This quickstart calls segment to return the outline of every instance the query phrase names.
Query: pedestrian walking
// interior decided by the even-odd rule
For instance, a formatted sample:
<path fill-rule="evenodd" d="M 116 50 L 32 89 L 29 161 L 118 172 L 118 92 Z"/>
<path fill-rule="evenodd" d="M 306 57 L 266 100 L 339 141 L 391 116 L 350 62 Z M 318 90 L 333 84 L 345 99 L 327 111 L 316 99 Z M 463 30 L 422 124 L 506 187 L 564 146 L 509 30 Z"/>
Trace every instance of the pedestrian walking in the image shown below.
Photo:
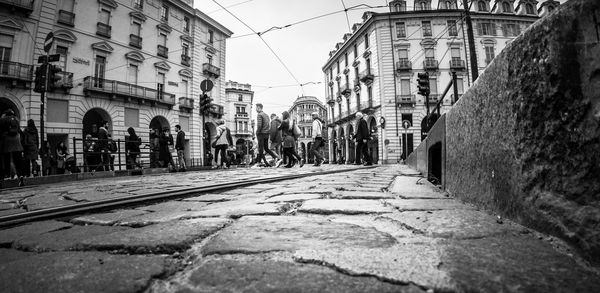
<path fill-rule="evenodd" d="M 366 121 L 363 116 L 364 116 L 362 112 L 357 112 L 355 115 L 357 119 L 357 130 L 353 137 L 357 143 L 356 150 L 356 160 L 355 164 L 360 164 L 361 160 L 361 153 L 362 155 L 362 160 L 366 166 L 372 165 L 372 161 L 370 156 L 368 152 L 368 148 L 367 144 L 371 137 L 369 129 Z"/>
<path fill-rule="evenodd" d="M 279 131 L 279 125 L 280 127 L 282 121 L 277 116 L 274 112 L 271 116 L 270 129 L 270 133 L 271 151 L 275 152 L 280 158 L 282 157 L 281 152 L 282 137 L 282 133 L 280 129 Z"/>
<path fill-rule="evenodd" d="M 23 147 L 21 142 L 21 138 L 19 121 L 15 115 L 13 109 L 9 109 L 4 112 L 0 118 L 0 139 L 3 143 L 2 144 L 1 154 L 3 158 L 3 164 L 2 168 L 4 173 L 2 178 L 6 177 L 15 178 L 22 176 L 22 168 L 18 165 L 23 151 Z"/>
<path fill-rule="evenodd" d="M 181 126 L 176 124 L 175 129 L 175 130 L 177 134 L 176 139 L 175 148 L 177 152 L 178 159 L 179 169 L 180 172 L 184 172 L 186 171 L 185 156 L 185 132 L 181 130 Z"/>
<path fill-rule="evenodd" d="M 158 134 L 156 129 L 150 129 L 149 134 L 149 146 L 148 144 L 150 151 L 150 168 L 155 168 L 160 167 L 159 158 L 160 148 L 159 143 L 159 139 Z"/>
<path fill-rule="evenodd" d="M 135 169 L 136 167 L 141 169 L 142 167 L 138 160 L 138 156 L 140 155 L 141 138 L 138 137 L 133 127 L 129 127 L 127 131 L 128 131 L 129 136 L 126 142 L 126 148 L 127 156 L 129 164 L 129 169 Z"/>
<path fill-rule="evenodd" d="M 312 146 L 310 151 L 315 156 L 315 162 L 313 166 L 319 166 L 323 163 L 324 159 L 321 153 L 321 149 L 324 144 L 322 133 L 322 128 L 323 122 L 320 118 L 318 112 L 313 112 L 311 115 L 313 120 L 312 127 L 312 137 L 313 141 Z"/>
<path fill-rule="evenodd" d="M 228 168 L 230 167 L 230 161 L 226 153 L 229 146 L 233 146 L 233 140 L 231 136 L 230 131 L 225 125 L 224 120 L 218 120 L 217 123 L 218 127 L 217 128 L 217 137 L 214 143 L 215 147 L 215 162 L 216 164 L 215 169 L 219 167 L 223 168 L 223 164 L 225 161 L 225 167 Z M 220 165 L 218 161 L 219 152 L 221 156 L 221 160 Z"/>
<path fill-rule="evenodd" d="M 276 162 L 276 166 L 279 167 L 283 161 L 283 160 L 274 153 L 269 149 L 270 122 L 269 116 L 263 112 L 263 105 L 259 103 L 256 105 L 257 117 L 257 121 L 256 134 L 258 142 L 258 154 L 256 160 L 257 165 L 263 160 L 266 166 L 271 166 L 267 161 L 265 157 L 264 152 L 268 153 Z"/>
<path fill-rule="evenodd" d="M 282 114 L 282 118 L 283 120 L 279 128 L 282 132 L 282 136 L 283 140 L 282 144 L 283 146 L 283 153 L 286 158 L 287 164 L 283 167 L 287 168 L 291 168 L 296 162 L 300 163 L 299 167 L 303 167 L 304 161 L 298 154 L 295 149 L 297 137 L 296 138 L 293 130 L 295 122 L 291 119 L 289 112 L 285 111 Z"/>
<path fill-rule="evenodd" d="M 110 171 L 110 164 L 111 158 L 110 160 L 109 142 L 108 123 L 107 121 L 103 121 L 99 129 L 98 134 L 98 141 L 97 143 L 100 154 L 101 161 L 100 162 L 100 168 L 98 168 L 102 171 Z"/>
<path fill-rule="evenodd" d="M 23 136 L 22 140 L 24 151 L 24 164 L 25 176 L 37 176 L 40 168 L 37 162 L 39 155 L 39 138 L 38 131 L 36 127 L 33 119 L 29 119 L 26 127 L 23 132 Z"/>
<path fill-rule="evenodd" d="M 84 172 L 88 172 L 95 171 L 95 165 L 93 168 L 91 165 L 90 156 L 92 155 L 91 152 L 93 152 L 93 148 L 95 144 L 95 143 L 92 138 L 92 134 L 86 134 L 85 139 L 83 143 L 83 152 L 84 168 Z"/>
<path fill-rule="evenodd" d="M 173 139 L 169 132 L 169 128 L 163 128 L 163 131 L 159 138 L 159 159 L 162 163 L 162 166 L 169 169 L 170 172 L 175 172 L 177 171 L 171 152 L 171 147 L 173 144 Z"/>
<path fill-rule="evenodd" d="M 57 170 L 57 174 L 64 174 L 66 169 L 66 163 L 68 152 L 68 151 L 67 147 L 63 141 L 60 141 L 58 145 L 56 147 Z"/>
<path fill-rule="evenodd" d="M 55 169 L 57 165 L 57 162 L 56 157 L 52 151 L 52 149 L 49 141 L 45 141 L 42 146 L 41 150 L 42 164 L 42 175 L 45 176 L 51 175 L 55 174 Z"/>
<path fill-rule="evenodd" d="M 117 153 L 118 149 L 117 143 L 112 139 L 112 135 L 109 134 L 108 137 L 109 137 L 108 144 L 108 148 L 110 153 L 109 155 L 110 160 L 109 167 L 111 171 L 115 171 L 114 164 L 116 156 L 115 154 Z"/>

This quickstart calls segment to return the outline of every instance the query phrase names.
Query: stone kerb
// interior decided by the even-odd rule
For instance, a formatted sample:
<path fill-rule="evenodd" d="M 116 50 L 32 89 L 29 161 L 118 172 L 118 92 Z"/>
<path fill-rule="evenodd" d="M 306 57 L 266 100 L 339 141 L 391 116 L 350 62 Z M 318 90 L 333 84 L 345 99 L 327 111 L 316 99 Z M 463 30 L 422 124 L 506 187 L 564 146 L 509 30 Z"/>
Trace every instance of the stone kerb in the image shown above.
<path fill-rule="evenodd" d="M 584 256 L 596 264 L 600 263 L 600 238 L 598 234 L 600 219 L 600 136 L 600 37 L 594 15 L 600 15 L 600 1 L 571 0 L 560 7 L 558 11 L 540 19 L 502 51 L 446 116 L 446 158 L 445 187 L 452 195 L 512 218 L 523 224 L 565 239 L 580 249 Z"/>

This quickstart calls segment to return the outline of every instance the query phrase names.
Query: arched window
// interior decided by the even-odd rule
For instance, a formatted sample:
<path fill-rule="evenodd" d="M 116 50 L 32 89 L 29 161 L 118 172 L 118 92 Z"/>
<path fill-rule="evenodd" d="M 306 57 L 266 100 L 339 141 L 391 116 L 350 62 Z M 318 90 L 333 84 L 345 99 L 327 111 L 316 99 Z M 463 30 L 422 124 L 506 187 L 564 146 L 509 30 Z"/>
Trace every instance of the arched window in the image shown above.
<path fill-rule="evenodd" d="M 478 11 L 487 11 L 488 9 L 487 10 L 487 5 L 485 1 L 479 1 L 478 4 Z"/>
<path fill-rule="evenodd" d="M 401 9 L 401 5 L 399 4 L 395 4 L 395 11 L 398 12 L 403 11 Z"/>
<path fill-rule="evenodd" d="M 532 4 L 528 3 L 527 3 L 525 7 L 526 7 L 526 13 L 529 14 L 535 14 L 534 9 Z"/>
<path fill-rule="evenodd" d="M 420 10 L 426 10 L 426 4 L 424 1 L 422 2 L 419 3 Z"/>
<path fill-rule="evenodd" d="M 503 12 L 508 13 L 512 12 L 512 10 L 509 3 L 507 2 L 503 2 L 502 4 Z"/>

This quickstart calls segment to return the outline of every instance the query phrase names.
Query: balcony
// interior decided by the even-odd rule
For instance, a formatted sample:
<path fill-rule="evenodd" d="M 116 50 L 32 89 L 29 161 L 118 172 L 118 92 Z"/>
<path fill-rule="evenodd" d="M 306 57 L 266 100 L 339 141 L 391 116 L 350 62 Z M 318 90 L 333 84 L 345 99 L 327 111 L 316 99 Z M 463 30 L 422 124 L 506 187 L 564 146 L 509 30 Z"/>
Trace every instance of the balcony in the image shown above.
<path fill-rule="evenodd" d="M 112 99 L 118 96 L 123 97 L 129 100 L 133 99 L 137 99 L 139 103 L 144 103 L 148 102 L 153 106 L 157 104 L 163 104 L 172 107 L 175 103 L 175 95 L 155 90 L 157 89 L 143 87 L 119 81 L 102 79 L 90 76 L 84 77 L 84 93 L 89 97 L 92 93 L 107 94 Z"/>
<path fill-rule="evenodd" d="M 168 58 L 168 48 L 165 46 L 161 45 L 157 45 L 157 54 L 159 57 Z"/>
<path fill-rule="evenodd" d="M 139 36 L 134 34 L 130 34 L 130 36 L 129 45 L 136 48 L 141 49 L 142 47 L 142 37 Z"/>
<path fill-rule="evenodd" d="M 28 16 L 32 11 L 33 13 L 33 8 L 34 0 L 0 0 L 0 7 L 7 7 L 9 11 L 13 12 L 14 11 L 19 11 L 27 14 Z"/>
<path fill-rule="evenodd" d="M 345 96 L 349 96 L 350 95 L 352 91 L 349 84 L 347 83 L 345 84 L 343 84 L 341 88 L 341 94 Z"/>
<path fill-rule="evenodd" d="M 183 54 L 181 56 L 181 64 L 185 66 L 189 66 L 191 65 L 190 63 L 191 57 L 187 55 Z"/>
<path fill-rule="evenodd" d="M 423 68 L 426 70 L 437 70 L 439 66 L 438 65 L 438 61 L 432 58 L 426 58 L 424 62 L 423 63 Z"/>
<path fill-rule="evenodd" d="M 220 75 L 220 69 L 217 67 L 213 65 L 208 63 L 204 63 L 203 66 L 203 74 L 206 75 L 211 76 L 215 78 L 218 78 Z"/>
<path fill-rule="evenodd" d="M 332 96 L 328 96 L 327 99 L 327 104 L 331 105 L 330 106 L 334 105 L 335 101 L 335 98 Z"/>
<path fill-rule="evenodd" d="M 221 116 L 224 115 L 224 107 L 220 105 L 215 104 L 211 104 L 211 106 L 209 110 L 207 111 L 210 113 L 217 116 Z"/>
<path fill-rule="evenodd" d="M 366 84 L 370 84 L 372 83 L 374 79 L 374 75 L 372 74 L 370 69 L 366 69 L 361 72 L 359 76 L 360 81 Z"/>
<path fill-rule="evenodd" d="M 241 129 L 237 129 L 239 130 L 232 131 L 232 135 L 237 135 L 241 136 L 252 135 L 251 131 L 249 130 Z"/>
<path fill-rule="evenodd" d="M 111 26 L 108 25 L 100 22 L 98 22 L 97 25 L 97 29 L 96 33 L 97 35 L 109 38 L 111 37 Z"/>
<path fill-rule="evenodd" d="M 403 58 L 404 59 L 400 59 L 397 63 L 396 61 L 396 70 L 399 72 L 404 71 L 408 71 L 412 70 L 412 62 L 407 59 Z"/>
<path fill-rule="evenodd" d="M 237 112 L 235 115 L 235 119 L 247 119 L 249 118 L 249 114 L 244 112 Z"/>
<path fill-rule="evenodd" d="M 29 81 L 33 81 L 33 66 L 31 65 L 14 62 L 8 61 L 0 61 L 0 79 L 4 80 Z"/>
<path fill-rule="evenodd" d="M 440 98 L 440 95 L 438 94 L 430 94 L 429 97 L 429 102 L 430 104 L 434 104 L 438 102 Z"/>
<path fill-rule="evenodd" d="M 179 106 L 180 110 L 183 109 L 185 109 L 191 111 L 194 109 L 194 99 L 185 97 L 180 97 L 179 100 Z"/>
<path fill-rule="evenodd" d="M 464 60 L 462 60 L 458 58 L 450 60 L 450 68 L 453 69 L 460 70 L 464 70 L 465 68 L 465 64 Z"/>
<path fill-rule="evenodd" d="M 74 25 L 74 21 L 75 15 L 74 13 L 63 10 L 59 10 L 58 19 L 57 21 L 58 23 L 73 27 Z"/>
<path fill-rule="evenodd" d="M 416 101 L 415 95 L 397 95 L 397 105 L 400 106 L 415 106 L 413 105 L 417 102 Z"/>
<path fill-rule="evenodd" d="M 60 88 L 66 90 L 73 88 L 73 74 L 74 73 L 61 71 L 61 72 L 56 73 L 56 76 L 58 76 L 62 79 L 56 81 L 54 85 L 54 88 Z"/>

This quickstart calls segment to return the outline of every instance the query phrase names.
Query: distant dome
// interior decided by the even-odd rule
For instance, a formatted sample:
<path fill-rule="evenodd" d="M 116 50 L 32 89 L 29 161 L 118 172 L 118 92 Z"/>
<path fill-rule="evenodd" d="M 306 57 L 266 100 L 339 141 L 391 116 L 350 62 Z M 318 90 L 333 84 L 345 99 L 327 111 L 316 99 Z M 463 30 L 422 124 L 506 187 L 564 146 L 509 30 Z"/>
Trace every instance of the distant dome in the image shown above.
<path fill-rule="evenodd" d="M 313 96 L 303 96 L 299 97 L 295 100 L 294 104 L 302 103 L 313 102 L 320 104 L 318 105 L 323 105 L 322 101 L 317 98 Z"/>

